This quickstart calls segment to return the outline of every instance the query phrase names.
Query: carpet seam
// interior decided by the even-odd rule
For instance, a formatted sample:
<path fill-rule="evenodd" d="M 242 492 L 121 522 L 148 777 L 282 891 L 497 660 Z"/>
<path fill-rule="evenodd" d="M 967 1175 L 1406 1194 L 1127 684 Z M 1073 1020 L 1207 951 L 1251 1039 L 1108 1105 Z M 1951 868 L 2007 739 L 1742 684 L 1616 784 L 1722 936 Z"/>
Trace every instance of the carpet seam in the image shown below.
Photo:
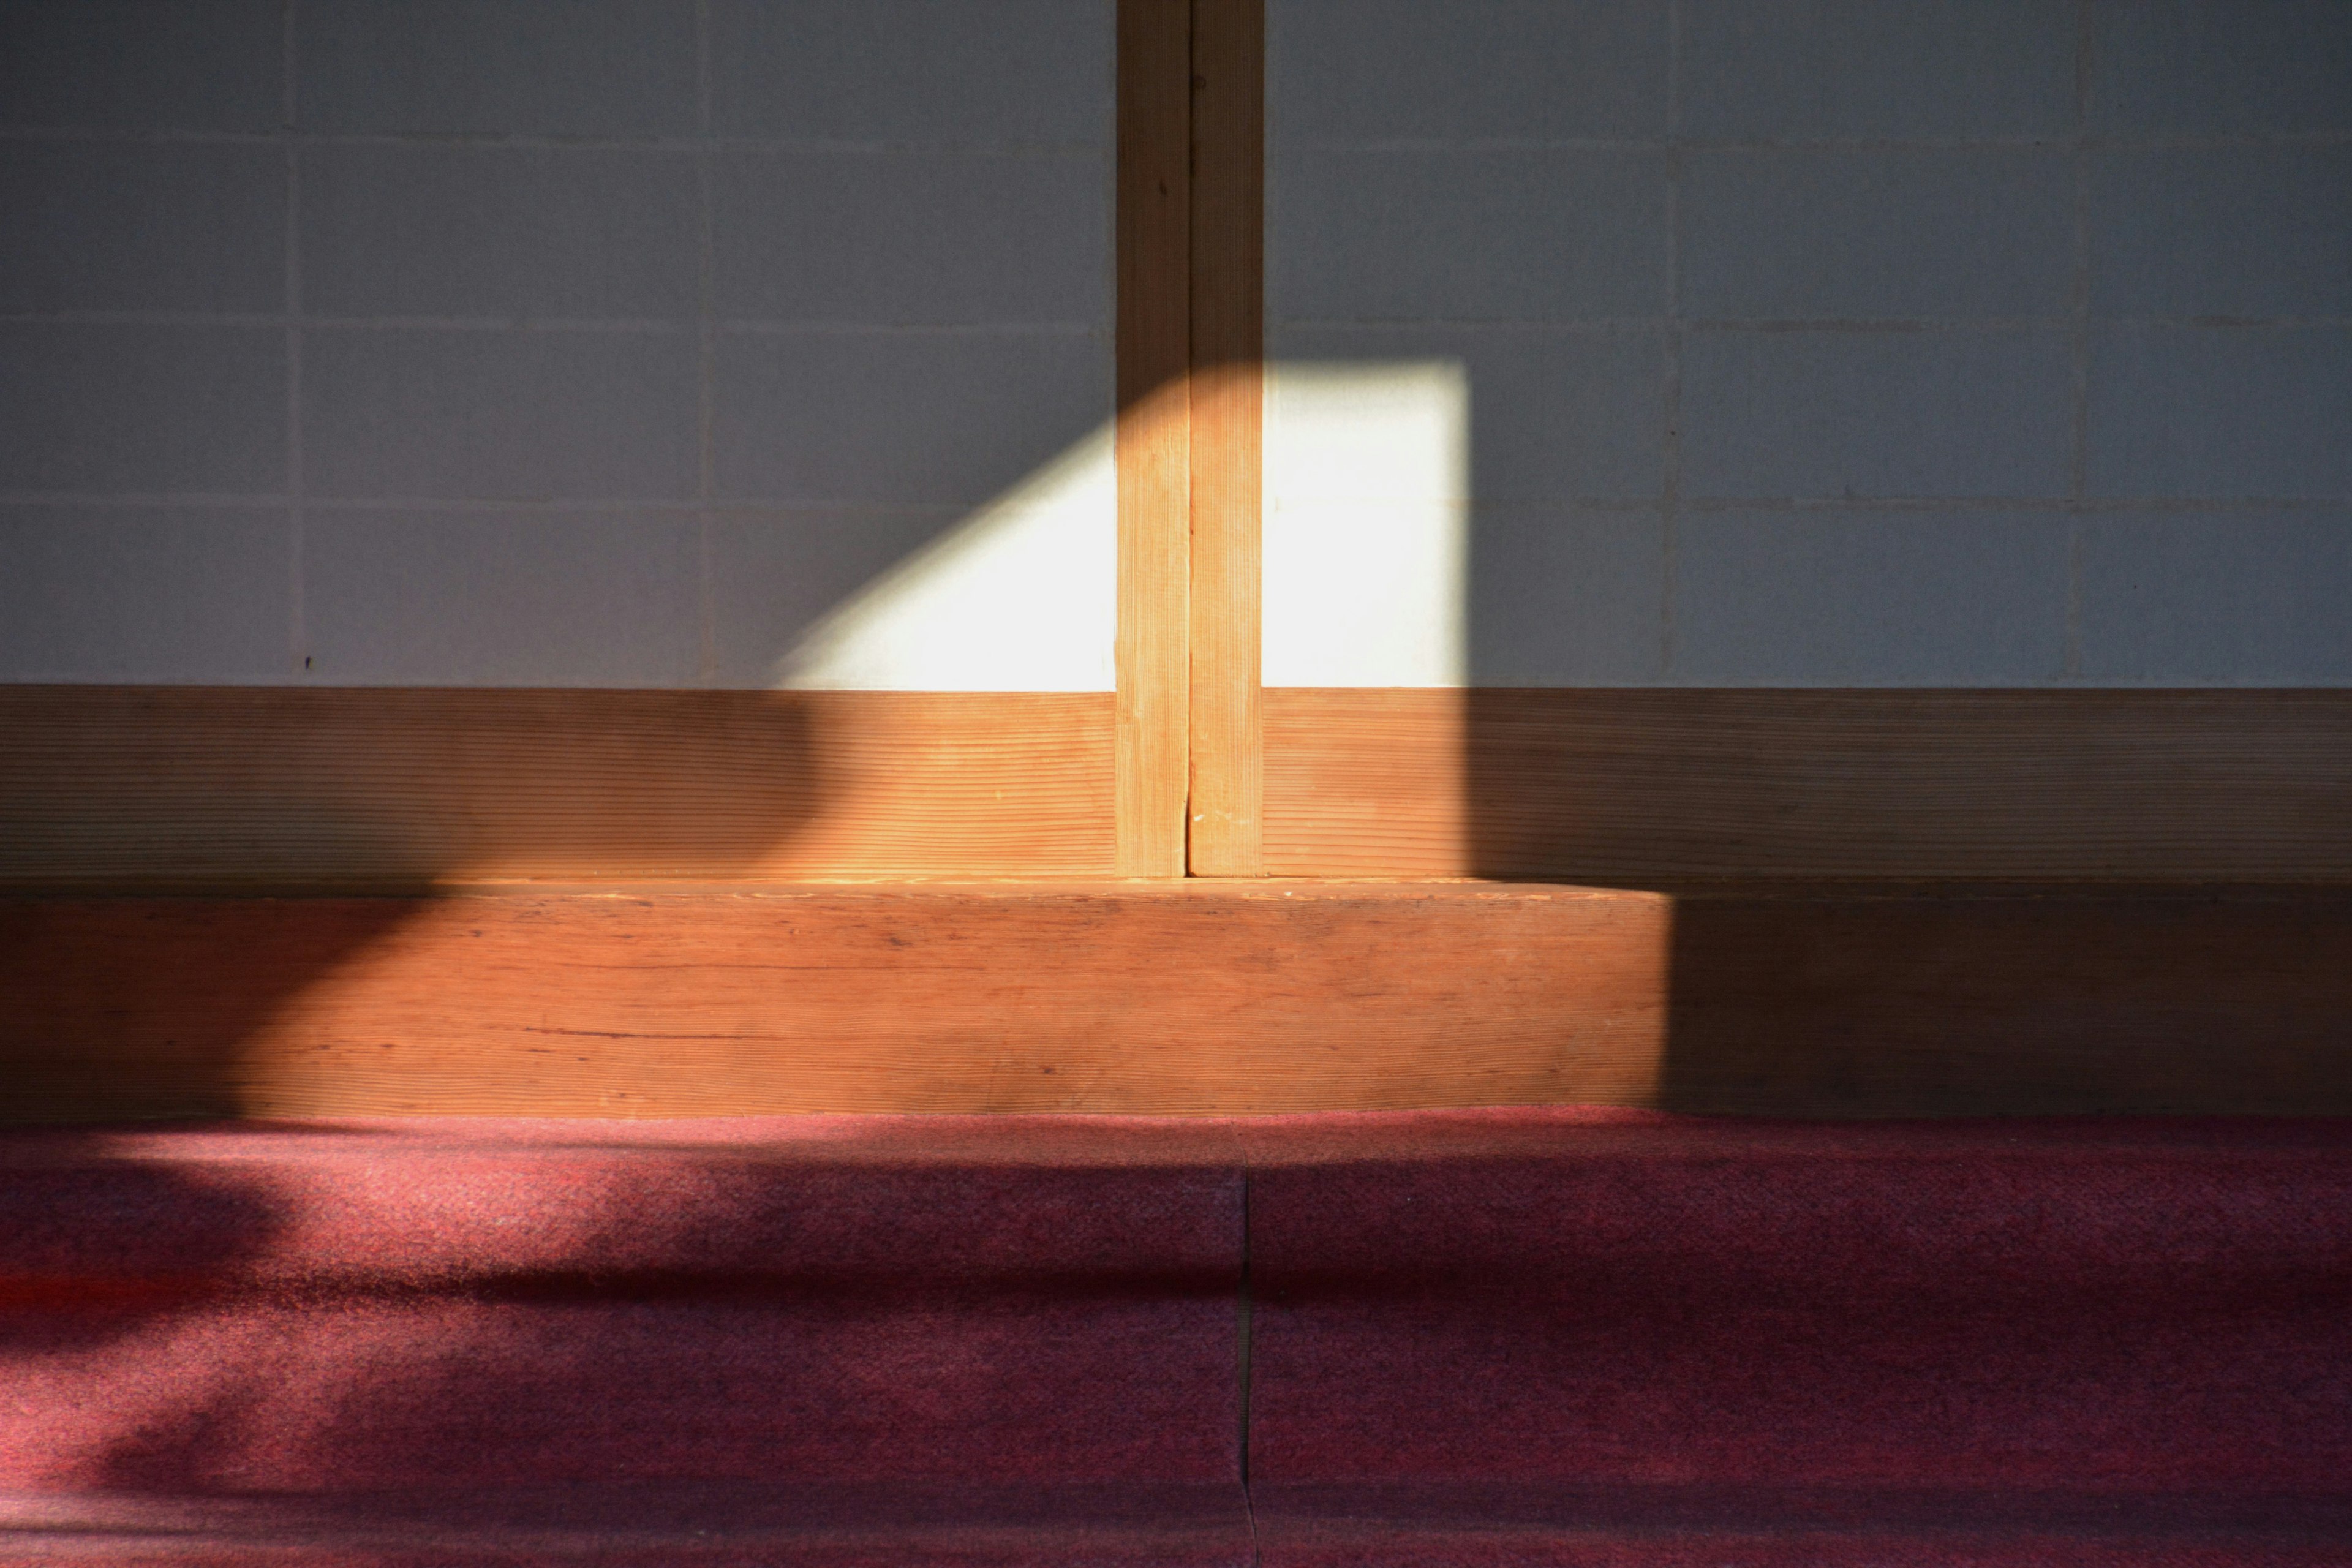
<path fill-rule="evenodd" d="M 1251 1491 L 1250 1459 L 1253 1305 L 1250 1266 L 1251 1220 L 1251 1174 L 1245 1150 L 1240 1161 L 1240 1268 L 1237 1294 L 1237 1351 L 1239 1437 L 1238 1455 L 1241 1491 L 1248 1531 L 1252 1568 L 1262 1568 L 1262 1554 Z"/>

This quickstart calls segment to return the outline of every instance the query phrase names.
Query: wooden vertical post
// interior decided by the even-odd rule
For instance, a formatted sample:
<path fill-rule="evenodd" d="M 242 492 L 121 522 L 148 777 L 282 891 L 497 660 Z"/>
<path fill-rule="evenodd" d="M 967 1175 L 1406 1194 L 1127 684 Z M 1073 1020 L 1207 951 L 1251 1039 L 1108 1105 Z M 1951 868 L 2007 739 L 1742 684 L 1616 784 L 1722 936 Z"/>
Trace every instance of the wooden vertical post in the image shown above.
<path fill-rule="evenodd" d="M 1195 876 L 1251 877 L 1262 875 L 1261 556 L 1263 386 L 1265 0 L 1192 0 L 1190 336 L 1192 363 L 1189 868 Z"/>
<path fill-rule="evenodd" d="M 1118 580 L 1116 790 L 1117 866 L 1122 877 L 1183 876 L 1188 774 L 1192 420 L 1188 393 L 1191 247 L 1191 0 L 1118 0 L 1117 46 L 1117 356 Z"/>

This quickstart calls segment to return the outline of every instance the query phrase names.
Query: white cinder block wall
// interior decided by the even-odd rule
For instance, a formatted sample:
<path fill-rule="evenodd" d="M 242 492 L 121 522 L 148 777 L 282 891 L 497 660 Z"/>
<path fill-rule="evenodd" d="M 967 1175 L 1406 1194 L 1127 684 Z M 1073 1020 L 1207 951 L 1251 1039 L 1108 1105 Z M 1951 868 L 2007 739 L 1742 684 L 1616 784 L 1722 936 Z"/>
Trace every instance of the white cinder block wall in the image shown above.
<path fill-rule="evenodd" d="M 987 583 L 986 612 L 945 666 L 937 637 L 894 659 L 833 626 L 866 685 L 1108 687 L 1114 519 L 1098 434 L 1111 414 L 1112 0 L 7 0 L 0 29 L 0 680 L 757 687 L 827 670 L 792 657 L 825 615 L 975 519 L 988 536 L 932 552 Z"/>
<path fill-rule="evenodd" d="M 1322 579 L 1298 542 L 1325 531 L 1347 473 L 1312 388 L 1454 366 L 1468 393 L 1459 514 L 1363 511 L 1365 540 L 1404 526 L 1457 530 L 1465 584 L 1456 658 L 1422 660 L 1411 683 L 1517 685 L 2339 685 L 2352 682 L 2352 4 L 2310 0 L 1270 0 L 1269 337 L 1279 369 L 1269 430 L 1268 681 L 1396 684 L 1395 647 L 1429 637 L 1444 595 L 1387 594 L 1405 625 L 1349 618 L 1336 594 L 1361 592 L 1362 563 Z M 1351 646 L 1311 656 L 1272 620 L 1285 604 L 1350 630 Z"/>
<path fill-rule="evenodd" d="M 1110 0 L 8 0 L 0 21 L 0 679 L 412 684 L 1107 686 L 1112 519 L 1098 435 L 1110 411 Z M 1268 679 L 1322 684 L 2339 684 L 2352 679 L 2352 13 L 2343 0 L 1271 0 L 1270 346 L 1278 362 L 1269 447 Z"/>

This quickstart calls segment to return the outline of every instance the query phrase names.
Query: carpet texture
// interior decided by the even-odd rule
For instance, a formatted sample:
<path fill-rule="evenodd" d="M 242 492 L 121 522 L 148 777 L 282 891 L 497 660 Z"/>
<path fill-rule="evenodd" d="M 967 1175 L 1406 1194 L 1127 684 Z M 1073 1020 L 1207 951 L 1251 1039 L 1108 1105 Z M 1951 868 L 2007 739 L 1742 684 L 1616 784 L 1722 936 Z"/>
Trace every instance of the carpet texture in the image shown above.
<path fill-rule="evenodd" d="M 2352 1123 L 2152 1120 L 1804 1126 L 1554 1110 L 1207 1121 L 807 1118 L 661 1123 L 430 1121 L 0 1134 L 0 1562 L 171 1563 L 1315 1564 L 2284 1565 L 2352 1563 Z"/>
<path fill-rule="evenodd" d="M 1248 1129 L 1253 1318 L 1251 1480 L 1265 1562 L 1285 1567 L 1380 1562 L 1479 1564 L 2297 1563 L 2352 1561 L 2352 1126 L 2336 1123 L 2103 1121 L 1827 1126 L 1704 1123 L 1618 1112 L 1325 1119 Z"/>

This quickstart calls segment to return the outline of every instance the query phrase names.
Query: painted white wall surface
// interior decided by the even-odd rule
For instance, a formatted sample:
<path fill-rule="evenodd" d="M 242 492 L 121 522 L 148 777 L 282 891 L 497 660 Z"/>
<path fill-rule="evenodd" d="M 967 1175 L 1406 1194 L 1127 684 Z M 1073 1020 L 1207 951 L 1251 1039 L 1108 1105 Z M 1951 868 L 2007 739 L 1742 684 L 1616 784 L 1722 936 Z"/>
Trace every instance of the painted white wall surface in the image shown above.
<path fill-rule="evenodd" d="M 0 680 L 346 685 L 1108 689 L 1117 521 L 1105 439 L 1112 407 L 1113 0 L 96 0 L 0 7 Z"/>
<path fill-rule="evenodd" d="M 1102 689 L 1109 684 L 1115 523 L 1100 437 L 1112 414 L 1113 0 L 347 0 L 296 5 L 290 51 L 279 0 L 0 5 L 0 681 Z M 2140 0 L 2082 9 L 2074 0 L 1270 0 L 1265 676 L 1274 683 L 1570 686 L 2346 686 L 2352 668 L 2352 6 L 2321 0 Z"/>
<path fill-rule="evenodd" d="M 892 566 L 818 622 L 774 667 L 772 684 L 779 689 L 927 690 L 1100 690 L 1112 689 L 1117 586 L 1116 480 L 1110 428 L 1107 426 L 989 506 Z"/>
<path fill-rule="evenodd" d="M 1281 363 L 1269 369 L 1265 451 L 1263 679 L 1271 686 L 1451 686 L 1466 679 L 1467 383 L 1462 364 L 1441 362 L 1384 363 Z"/>
<path fill-rule="evenodd" d="M 1265 677 L 1273 683 L 1817 687 L 2345 686 L 2352 680 L 2352 5 L 2304 0 L 1269 0 L 1268 354 L 1324 379 L 1442 361 L 1461 375 L 1466 477 L 1449 524 L 1385 474 L 1385 404 L 1309 418 L 1312 396 L 1278 393 L 1270 445 Z M 1304 477 L 1280 467 L 1302 442 L 1340 472 Z"/>

